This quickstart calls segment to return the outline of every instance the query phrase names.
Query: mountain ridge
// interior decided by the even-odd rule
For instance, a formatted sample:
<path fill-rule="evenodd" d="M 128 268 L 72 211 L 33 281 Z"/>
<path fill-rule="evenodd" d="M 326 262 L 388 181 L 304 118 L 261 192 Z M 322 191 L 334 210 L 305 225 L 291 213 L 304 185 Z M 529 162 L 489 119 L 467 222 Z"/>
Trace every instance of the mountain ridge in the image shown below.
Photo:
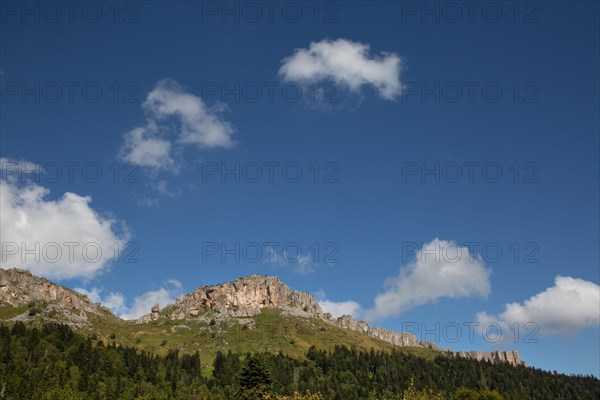
<path fill-rule="evenodd" d="M 316 299 L 309 292 L 293 290 L 277 277 L 255 274 L 218 284 L 201 286 L 161 309 L 158 304 L 151 308 L 151 312 L 130 323 L 142 326 L 162 320 L 181 321 L 196 321 L 209 325 L 216 321 L 225 322 L 235 320 L 239 323 L 245 324 L 245 328 L 253 329 L 253 322 L 247 318 L 259 317 L 265 310 L 273 309 L 279 311 L 284 318 L 315 319 L 336 327 L 352 331 L 395 346 L 429 349 L 441 352 L 450 352 L 429 341 L 421 341 L 415 336 L 406 332 L 397 332 L 387 329 L 374 327 L 367 323 L 346 315 L 336 318 L 324 312 Z M 77 328 L 84 328 L 92 326 L 88 313 L 94 316 L 113 318 L 125 322 L 105 307 L 92 302 L 87 296 L 34 275 L 26 271 L 17 269 L 5 270 L 0 268 L 0 303 L 5 303 L 15 307 L 23 307 L 33 303 L 43 303 L 42 311 L 60 312 L 62 321 Z M 513 365 L 525 365 L 518 352 L 507 350 L 500 350 L 492 352 L 474 351 L 451 352 L 457 356 L 498 363 L 507 363 Z M 31 312 L 24 311 L 10 320 L 30 320 Z"/>

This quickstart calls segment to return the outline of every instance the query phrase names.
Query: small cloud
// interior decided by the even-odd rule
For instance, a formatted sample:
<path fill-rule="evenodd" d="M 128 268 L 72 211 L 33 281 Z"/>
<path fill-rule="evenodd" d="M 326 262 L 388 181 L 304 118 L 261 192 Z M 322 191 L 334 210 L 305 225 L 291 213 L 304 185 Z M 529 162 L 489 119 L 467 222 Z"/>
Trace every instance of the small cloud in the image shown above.
<path fill-rule="evenodd" d="M 173 198 L 179 197 L 181 195 L 181 191 L 171 188 L 167 181 L 165 180 L 160 180 L 156 183 L 151 186 L 159 193 L 168 197 Z"/>
<path fill-rule="evenodd" d="M 172 151 L 173 146 L 170 140 L 160 137 L 157 127 L 155 123 L 150 123 L 144 127 L 138 127 L 124 134 L 125 142 L 120 151 L 120 158 L 124 161 L 133 163 L 141 167 L 147 167 L 159 170 L 169 170 L 176 171 L 177 167 Z"/>
<path fill-rule="evenodd" d="M 372 86 L 385 100 L 392 100 L 400 94 L 402 89 L 400 74 L 402 67 L 402 59 L 394 53 L 385 52 L 376 57 L 370 55 L 370 45 L 344 39 L 330 40 L 326 39 L 319 42 L 311 42 L 308 49 L 296 49 L 294 54 L 284 59 L 279 74 L 284 81 L 293 81 L 305 85 L 315 84 L 322 81 L 332 81 L 338 86 L 356 93 L 360 92 L 363 86 Z"/>
<path fill-rule="evenodd" d="M 322 300 L 318 302 L 324 312 L 330 313 L 334 317 L 340 317 L 344 315 L 349 315 L 355 318 L 361 318 L 363 311 L 362 307 L 358 303 L 354 301 L 350 301 L 336 302 L 328 300 Z"/>
<path fill-rule="evenodd" d="M 142 196 L 135 196 L 135 200 L 137 205 L 141 207 L 155 208 L 159 208 L 160 204 L 159 200 L 156 198 L 144 195 L 140 195 Z"/>
<path fill-rule="evenodd" d="M 75 288 L 74 291 L 86 295 L 89 299 L 95 303 L 100 303 L 101 301 L 101 295 L 102 289 L 94 287 L 91 290 L 87 290 L 83 288 Z"/>
<path fill-rule="evenodd" d="M 156 171 L 162 170 L 177 173 L 180 168 L 177 155 L 183 151 L 187 146 L 193 145 L 201 149 L 214 148 L 230 148 L 236 145 L 232 137 L 235 130 L 230 123 L 221 118 L 221 114 L 225 107 L 221 105 L 210 108 L 205 105 L 201 98 L 187 92 L 183 87 L 173 80 L 167 79 L 158 82 L 154 88 L 147 96 L 142 106 L 147 115 L 145 124 L 135 128 L 124 135 L 125 141 L 119 152 L 119 158 Z"/>
<path fill-rule="evenodd" d="M 181 282 L 175 279 L 170 279 L 166 282 L 171 286 L 178 289 L 182 289 L 183 286 Z"/>
<path fill-rule="evenodd" d="M 484 297 L 490 294 L 491 288 L 489 279 L 490 271 L 484 267 L 483 260 L 469 253 L 468 248 L 459 246 L 454 242 L 436 239 L 426 244 L 416 253 L 415 260 L 401 268 L 397 277 L 390 278 L 386 281 L 387 291 L 376 296 L 374 307 L 366 312 L 367 319 L 374 320 L 395 316 L 413 307 L 433 302 L 440 298 L 460 298 L 478 295 Z"/>
<path fill-rule="evenodd" d="M 120 317 L 127 320 L 133 320 L 150 313 L 151 309 L 155 304 L 159 304 L 161 308 L 172 303 L 179 297 L 183 295 L 181 282 L 174 279 L 168 279 L 164 287 L 153 291 L 149 291 L 139 296 L 134 297 L 132 305 L 127 307 L 125 296 L 120 293 L 109 292 L 104 298 L 101 294 L 105 290 L 101 288 L 93 288 L 90 290 L 79 288 L 73 289 L 78 292 L 87 295 L 93 301 L 101 304 L 107 307 Z"/>
<path fill-rule="evenodd" d="M 481 312 L 476 316 L 478 322 L 482 325 L 490 323 L 498 323 L 503 329 L 507 329 L 516 322 L 522 326 L 529 323 L 535 323 L 541 334 L 562 334 L 568 336 L 573 336 L 584 328 L 600 325 L 600 286 L 592 282 L 570 277 L 556 276 L 555 285 L 533 296 L 522 304 L 515 302 L 506 304 L 503 312 L 496 316 Z"/>
<path fill-rule="evenodd" d="M 299 255 L 294 261 L 290 261 L 290 263 L 297 272 L 304 274 L 310 273 L 315 271 L 315 265 L 312 260 L 311 256 L 307 255 Z"/>

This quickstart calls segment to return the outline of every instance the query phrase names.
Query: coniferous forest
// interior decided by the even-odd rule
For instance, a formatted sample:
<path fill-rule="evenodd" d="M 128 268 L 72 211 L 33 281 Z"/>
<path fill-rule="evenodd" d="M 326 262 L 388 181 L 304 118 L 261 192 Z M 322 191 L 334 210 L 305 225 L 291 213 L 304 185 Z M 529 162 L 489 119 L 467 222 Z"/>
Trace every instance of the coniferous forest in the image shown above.
<path fill-rule="evenodd" d="M 443 356 L 432 361 L 398 352 L 361 351 L 340 346 L 329 352 L 311 348 L 302 361 L 280 354 L 251 354 L 217 353 L 212 371 L 202 371 L 199 354 L 180 354 L 175 349 L 162 356 L 128 347 L 105 343 L 77 333 L 63 324 L 45 324 L 39 327 L 30 327 L 18 322 L 10 326 L 0 324 L 0 399 L 86 400 L 121 399 L 143 400 L 158 399 L 326 399 L 345 400 L 368 399 L 600 399 L 600 380 L 591 376 L 569 376 L 528 368 Z"/>

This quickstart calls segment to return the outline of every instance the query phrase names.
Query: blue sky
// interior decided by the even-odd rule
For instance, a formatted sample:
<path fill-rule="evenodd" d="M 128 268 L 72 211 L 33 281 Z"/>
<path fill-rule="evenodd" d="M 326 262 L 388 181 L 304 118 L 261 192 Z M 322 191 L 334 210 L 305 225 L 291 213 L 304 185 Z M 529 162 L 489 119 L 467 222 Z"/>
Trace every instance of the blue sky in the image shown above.
<path fill-rule="evenodd" d="M 436 341 L 433 330 L 454 338 L 453 323 L 464 327 L 456 343 L 439 338 L 439 345 L 457 350 L 517 349 L 530 366 L 563 372 L 600 375 L 599 321 L 599 55 L 598 3 L 590 2 L 483 3 L 473 9 L 439 2 L 347 2 L 251 4 L 183 1 L 119 3 L 117 9 L 101 2 L 70 8 L 62 2 L 52 9 L 34 1 L 26 11 L 18 2 L 3 2 L 0 27 L 2 199 L 2 268 L 19 266 L 82 290 L 129 318 L 196 288 L 254 273 L 277 275 L 292 287 L 316 294 L 330 312 L 349 312 L 376 325 L 398 330 L 419 326 L 417 336 Z M 503 327 L 504 339 L 492 344 L 477 332 L 471 341 L 466 324 L 473 322 Z M 102 249 L 102 256 L 81 255 L 84 246 Z M 64 242 L 77 243 L 70 260 Z M 51 263 L 56 250 L 51 243 L 58 243 L 62 256 Z M 521 334 L 514 340 L 515 322 Z M 121 248 L 118 260 L 110 254 Z"/>

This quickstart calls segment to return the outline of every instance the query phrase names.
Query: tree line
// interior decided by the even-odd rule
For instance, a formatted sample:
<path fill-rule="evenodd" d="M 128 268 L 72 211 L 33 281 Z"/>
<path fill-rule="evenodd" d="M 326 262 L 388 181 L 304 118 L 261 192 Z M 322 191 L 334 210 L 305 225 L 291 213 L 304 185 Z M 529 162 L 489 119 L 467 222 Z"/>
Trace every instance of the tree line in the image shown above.
<path fill-rule="evenodd" d="M 524 367 L 517 367 L 442 355 L 430 361 L 398 351 L 366 351 L 339 346 L 330 351 L 309 348 L 304 359 L 296 359 L 280 353 L 244 354 L 218 352 L 212 364 L 212 371 L 202 371 L 201 354 L 180 354 L 176 349 L 163 356 L 130 347 L 107 344 L 75 332 L 66 325 L 49 323 L 36 327 L 17 322 L 11 325 L 0 325 L 0 399 L 83 400 L 151 400 L 186 399 L 220 400 L 231 399 L 289 400 L 428 399 L 432 400 L 565 399 L 570 400 L 600 398 L 600 381 L 592 376 L 571 376 Z"/>

